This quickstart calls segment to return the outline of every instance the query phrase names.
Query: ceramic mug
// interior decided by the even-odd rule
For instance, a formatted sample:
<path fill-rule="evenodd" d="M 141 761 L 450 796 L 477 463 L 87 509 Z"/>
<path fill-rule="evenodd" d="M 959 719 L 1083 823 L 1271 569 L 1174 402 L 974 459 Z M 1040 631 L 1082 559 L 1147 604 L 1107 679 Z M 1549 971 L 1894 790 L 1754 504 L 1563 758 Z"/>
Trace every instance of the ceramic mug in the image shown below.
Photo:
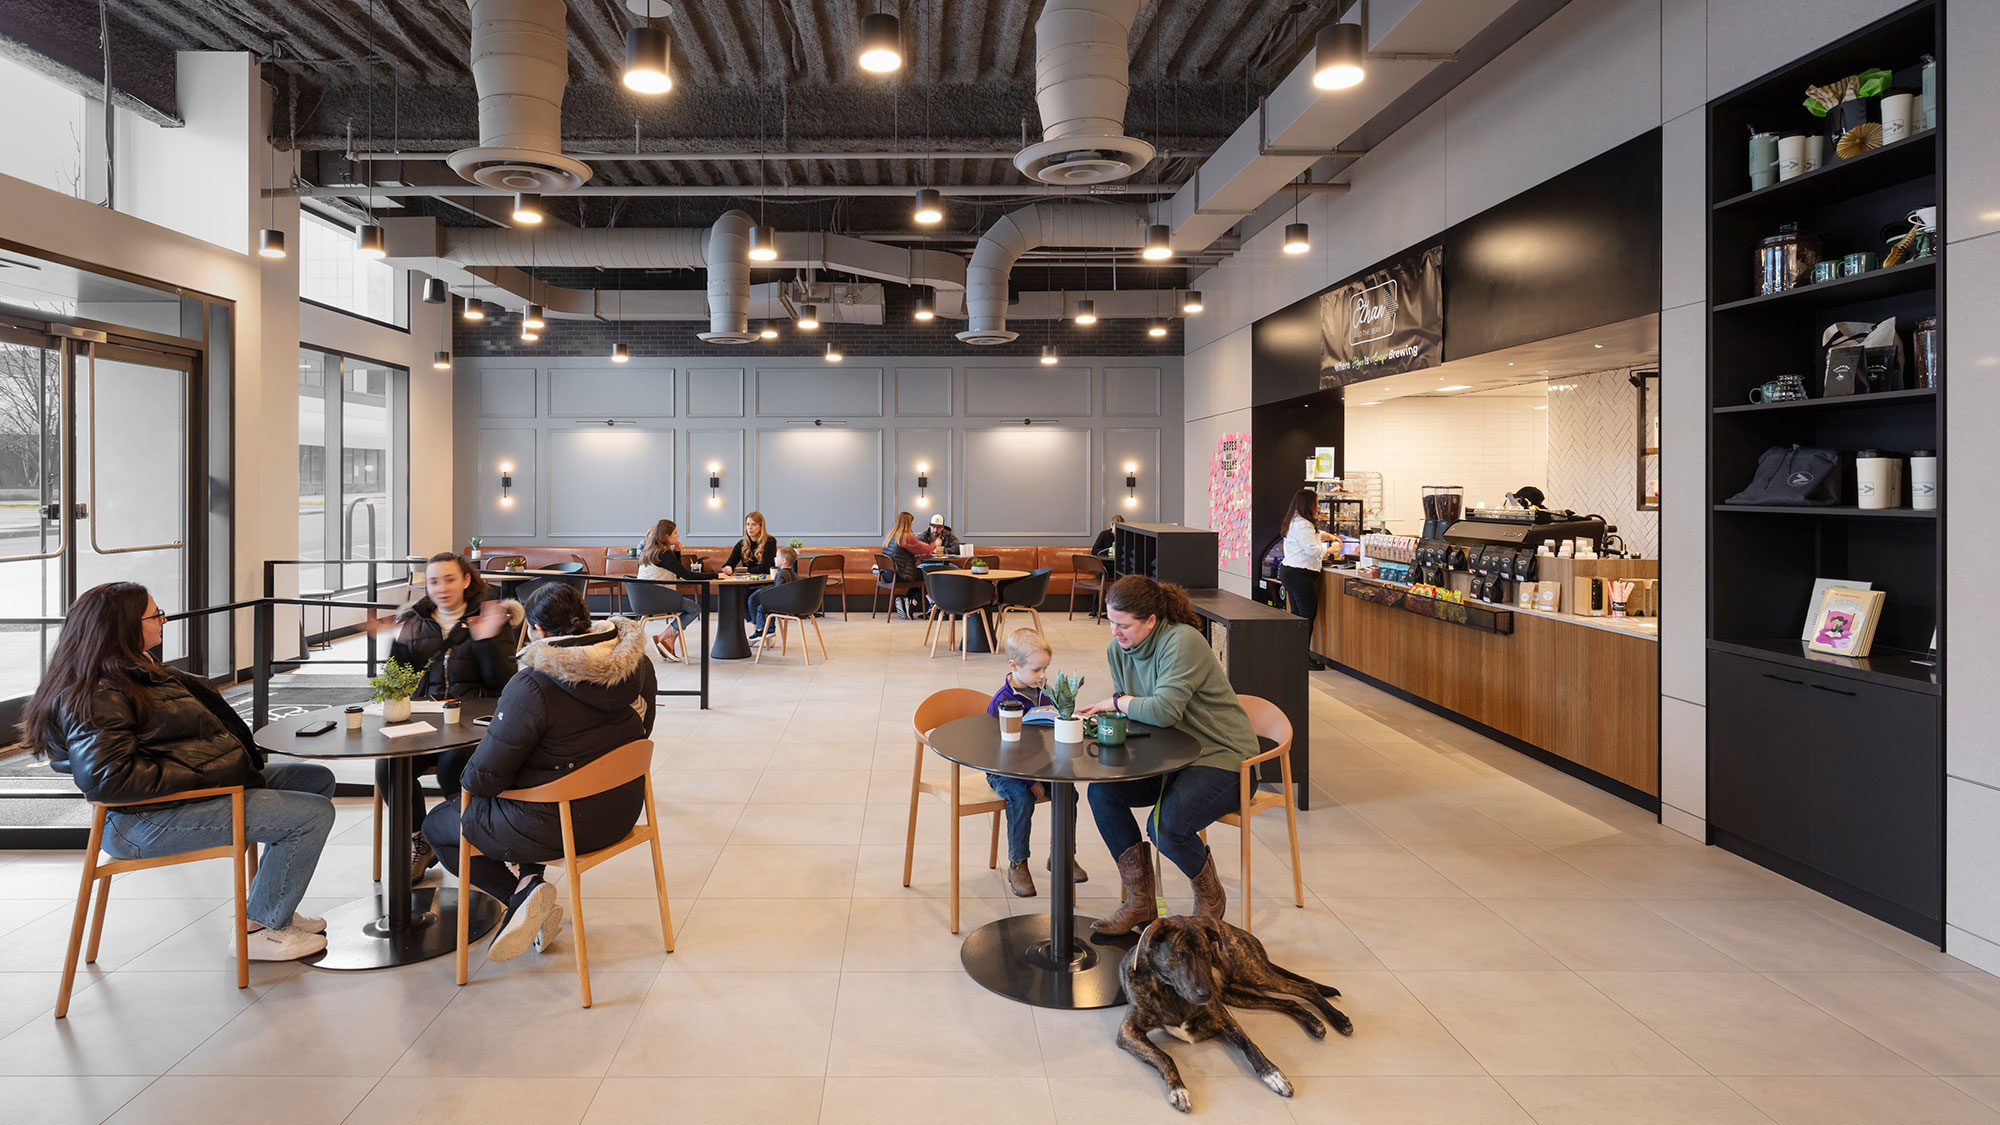
<path fill-rule="evenodd" d="M 1121 745 L 1126 741 L 1128 730 L 1128 717 L 1122 713 L 1104 712 L 1095 716 L 1096 722 L 1096 741 L 1101 745 Z"/>
<path fill-rule="evenodd" d="M 1752 388 L 1749 392 L 1749 401 L 1753 404 L 1764 404 L 1782 401 L 1779 397 L 1779 385 L 1775 380 Z"/>
<path fill-rule="evenodd" d="M 1879 265 L 1879 256 L 1872 252 L 1863 251 L 1847 254 L 1842 259 L 1842 275 L 1848 277 L 1856 276 L 1877 269 Z"/>
<path fill-rule="evenodd" d="M 1815 264 L 1811 275 L 1812 283 L 1822 283 L 1838 279 L 1841 275 L 1841 263 L 1837 260 L 1825 260 Z"/>

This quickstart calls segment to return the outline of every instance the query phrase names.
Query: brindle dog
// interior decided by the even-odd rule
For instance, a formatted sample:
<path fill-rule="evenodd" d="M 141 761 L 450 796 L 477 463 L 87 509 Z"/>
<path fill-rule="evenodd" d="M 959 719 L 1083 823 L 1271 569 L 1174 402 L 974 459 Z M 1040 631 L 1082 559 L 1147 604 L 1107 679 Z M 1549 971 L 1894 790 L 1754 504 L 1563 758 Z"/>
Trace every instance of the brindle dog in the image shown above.
<path fill-rule="evenodd" d="M 1168 1103 L 1183 1113 L 1191 1110 L 1191 1095 L 1170 1055 L 1147 1037 L 1156 1028 L 1193 1043 L 1218 1036 L 1238 1049 L 1261 1080 L 1281 1096 L 1292 1097 L 1293 1085 L 1247 1035 L 1224 1005 L 1280 1011 L 1292 1017 L 1315 1039 L 1324 1039 L 1328 1024 L 1343 1035 L 1352 1035 L 1352 1022 L 1324 998 L 1340 996 L 1338 990 L 1272 964 L 1262 943 L 1253 934 L 1220 920 L 1188 916 L 1167 916 L 1150 923 L 1120 965 L 1121 982 L 1131 1005 L 1115 1039 L 1121 1048 L 1157 1069 L 1166 1081 Z"/>

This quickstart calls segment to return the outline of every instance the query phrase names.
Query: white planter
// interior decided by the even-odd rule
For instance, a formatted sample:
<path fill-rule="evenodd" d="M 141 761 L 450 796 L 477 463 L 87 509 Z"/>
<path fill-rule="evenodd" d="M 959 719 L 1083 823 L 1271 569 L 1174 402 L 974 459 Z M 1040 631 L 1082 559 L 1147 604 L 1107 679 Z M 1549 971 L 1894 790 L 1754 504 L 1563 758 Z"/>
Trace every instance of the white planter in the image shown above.
<path fill-rule="evenodd" d="M 1084 741 L 1084 718 L 1066 719 L 1056 718 L 1054 722 L 1054 739 L 1060 743 L 1080 743 Z"/>
<path fill-rule="evenodd" d="M 383 716 L 386 723 L 401 723 L 406 721 L 410 718 L 412 711 L 411 701 L 407 699 L 386 701 L 383 704 Z"/>

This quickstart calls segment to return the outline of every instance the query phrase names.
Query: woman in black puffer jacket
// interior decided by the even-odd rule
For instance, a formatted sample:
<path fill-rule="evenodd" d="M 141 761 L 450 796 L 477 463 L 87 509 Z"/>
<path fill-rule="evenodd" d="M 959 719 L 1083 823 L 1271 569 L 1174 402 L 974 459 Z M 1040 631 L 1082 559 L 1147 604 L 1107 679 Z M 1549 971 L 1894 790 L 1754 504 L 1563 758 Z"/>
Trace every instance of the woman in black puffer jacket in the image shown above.
<path fill-rule="evenodd" d="M 247 725 L 203 679 L 158 664 L 149 652 L 161 643 L 164 617 L 143 585 L 117 581 L 85 591 L 71 607 L 42 681 L 22 715 L 21 740 L 60 772 L 69 773 L 87 800 L 123 804 L 204 789 L 244 786 L 245 839 L 267 846 L 247 900 L 252 960 L 290 960 L 325 949 L 324 921 L 296 914 L 333 823 L 333 773 L 320 765 L 301 763 L 268 766 Z M 144 859 L 227 845 L 233 840 L 232 800 L 221 796 L 110 810 L 101 847 L 116 859 Z"/>
<path fill-rule="evenodd" d="M 513 675 L 522 619 L 520 603 L 502 599 L 464 558 L 450 551 L 431 556 L 425 572 L 426 596 L 402 612 L 376 625 L 378 631 L 395 630 L 388 658 L 420 671 L 421 679 L 414 700 L 497 697 Z M 468 756 L 468 752 L 416 756 L 412 765 L 416 776 L 434 769 L 447 804 L 457 803 L 459 770 Z M 410 879 L 414 884 L 436 860 L 419 831 L 412 830 Z M 420 786 L 410 787 L 411 825 L 422 825 L 426 810 Z M 387 760 L 376 761 L 376 785 L 379 793 L 388 793 L 390 772 Z"/>
<path fill-rule="evenodd" d="M 533 642 L 521 654 L 521 670 L 503 690 L 490 727 L 458 779 L 472 799 L 463 819 L 464 836 L 480 851 L 464 872 L 457 851 L 462 819 L 457 801 L 441 804 L 424 822 L 424 834 L 445 865 L 467 883 L 508 905 L 489 954 L 491 960 L 508 960 L 532 946 L 540 950 L 560 929 L 561 918 L 554 891 L 542 880 L 543 863 L 564 855 L 558 805 L 498 799 L 500 792 L 550 783 L 628 743 L 650 737 L 655 704 L 656 678 L 642 629 L 632 620 L 615 616 L 596 632 L 580 593 L 567 584 L 548 584 L 530 595 L 525 613 Z M 634 827 L 643 804 L 643 778 L 571 803 L 572 822 L 579 854 L 614 844 Z M 507 872 L 507 861 L 519 865 L 519 879 Z"/>

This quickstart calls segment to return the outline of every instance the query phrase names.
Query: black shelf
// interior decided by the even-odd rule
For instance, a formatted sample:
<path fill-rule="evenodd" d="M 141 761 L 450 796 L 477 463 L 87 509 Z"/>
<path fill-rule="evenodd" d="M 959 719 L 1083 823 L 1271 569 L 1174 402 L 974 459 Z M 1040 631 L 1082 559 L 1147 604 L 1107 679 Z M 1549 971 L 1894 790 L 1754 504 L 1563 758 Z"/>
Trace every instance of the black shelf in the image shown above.
<path fill-rule="evenodd" d="M 1810 651 L 1803 641 L 1788 639 L 1738 642 L 1710 640 L 1710 650 L 1775 662 L 1789 666 L 1931 695 L 1942 693 L 1938 678 L 1938 657 L 1934 654 L 1876 647 L 1867 658 L 1844 658 Z"/>
<path fill-rule="evenodd" d="M 1761 513 L 1792 515 L 1806 515 L 1869 519 L 1935 519 L 1939 514 L 1938 510 L 1918 510 L 1903 508 L 1867 509 L 1844 505 L 1814 506 L 1740 505 L 1723 503 L 1714 505 L 1714 511 L 1725 513 Z"/>
<path fill-rule="evenodd" d="M 1937 129 L 1928 129 L 1901 141 L 1764 188 L 1746 192 L 1712 205 L 1719 212 L 1775 207 L 1804 211 L 1878 188 L 1884 182 L 1912 179 L 1935 174 Z"/>
<path fill-rule="evenodd" d="M 1714 305 L 1711 310 L 1717 313 L 1813 304 L 1851 303 L 1875 298 L 1916 292 L 1935 287 L 1937 256 L 1933 256 L 1822 283 L 1799 286 L 1776 294 L 1761 295 Z"/>
<path fill-rule="evenodd" d="M 1744 404 L 1714 408 L 1715 414 L 1754 414 L 1772 412 L 1837 410 L 1904 405 L 1935 405 L 1936 391 L 1930 387 L 1898 391 L 1795 400 L 1762 404 Z"/>

